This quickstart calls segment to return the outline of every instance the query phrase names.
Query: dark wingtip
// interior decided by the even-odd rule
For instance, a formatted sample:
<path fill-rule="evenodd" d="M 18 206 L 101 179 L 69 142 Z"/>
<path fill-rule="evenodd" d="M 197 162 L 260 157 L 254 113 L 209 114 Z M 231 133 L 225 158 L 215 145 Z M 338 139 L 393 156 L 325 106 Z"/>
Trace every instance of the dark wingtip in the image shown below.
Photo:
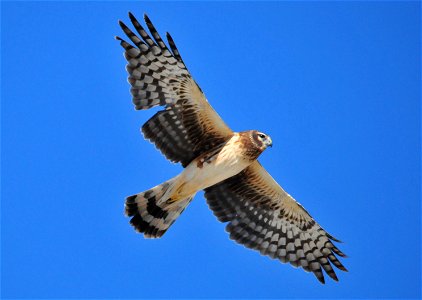
<path fill-rule="evenodd" d="M 130 19 L 132 22 L 133 24 L 133 22 L 137 22 L 137 20 L 134 15 L 130 12 L 128 12 L 128 15 Z"/>
<path fill-rule="evenodd" d="M 348 256 L 345 254 L 336 247 L 335 247 L 332 249 L 335 254 L 341 257 L 345 258 Z"/>
<path fill-rule="evenodd" d="M 319 269 L 313 270 L 312 272 L 317 279 L 321 284 L 325 284 L 325 278 L 324 274 L 319 266 Z"/>
<path fill-rule="evenodd" d="M 125 27 L 126 29 L 127 27 L 123 21 L 122 20 L 118 20 L 119 25 L 124 31 Z"/>
<path fill-rule="evenodd" d="M 144 15 L 144 19 L 147 25 L 149 24 L 152 25 L 152 23 L 150 19 L 146 13 Z"/>
<path fill-rule="evenodd" d="M 331 278 L 335 281 L 338 282 L 339 280 L 335 272 L 334 271 L 332 272 L 327 273 L 330 277 Z"/>
<path fill-rule="evenodd" d="M 340 240 L 331 235 L 332 234 L 326 233 L 329 238 L 334 241 L 338 243 L 342 243 L 344 242 Z"/>
<path fill-rule="evenodd" d="M 170 33 L 168 32 L 166 32 L 166 37 L 169 42 L 173 44 L 175 44 L 173 39 Z"/>

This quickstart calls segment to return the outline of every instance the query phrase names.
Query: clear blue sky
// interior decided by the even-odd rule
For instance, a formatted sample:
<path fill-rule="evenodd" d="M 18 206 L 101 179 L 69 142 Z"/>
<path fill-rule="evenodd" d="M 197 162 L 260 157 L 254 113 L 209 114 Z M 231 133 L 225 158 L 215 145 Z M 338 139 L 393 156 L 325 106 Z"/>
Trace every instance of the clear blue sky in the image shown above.
<path fill-rule="evenodd" d="M 75 2 L 3 2 L 1 11 L 2 101 L 1 127 L 2 131 L 1 278 L 2 298 L 84 297 L 109 298 L 202 297 L 343 298 L 420 297 L 420 264 L 420 4 L 416 2 L 304 2 L 297 3 L 189 2 L 139 3 Z M 162 240 L 146 240 L 134 232 L 122 212 L 125 196 L 145 190 L 177 174 L 182 167 L 171 164 L 140 135 L 139 128 L 154 112 L 135 111 L 132 106 L 122 50 L 113 36 L 122 34 L 116 20 L 128 21 L 128 10 L 140 17 L 147 12 L 161 34 L 170 31 L 188 67 L 214 107 L 233 130 L 259 129 L 271 135 L 275 146 L 262 155 L 261 162 L 281 185 L 302 204 L 325 229 L 343 241 L 339 246 L 349 257 L 343 261 L 350 273 L 338 272 L 340 281 L 320 285 L 313 275 L 259 255 L 232 242 L 206 205 L 202 191 Z"/>

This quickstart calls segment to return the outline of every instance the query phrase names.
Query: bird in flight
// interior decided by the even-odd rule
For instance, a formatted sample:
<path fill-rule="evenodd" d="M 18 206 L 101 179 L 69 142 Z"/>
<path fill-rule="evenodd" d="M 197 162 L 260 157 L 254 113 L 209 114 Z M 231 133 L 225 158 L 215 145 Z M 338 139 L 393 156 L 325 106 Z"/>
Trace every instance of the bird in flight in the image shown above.
<path fill-rule="evenodd" d="M 343 271 L 347 271 L 337 257 L 346 257 L 332 242 L 340 242 L 324 230 L 298 202 L 287 193 L 282 188 L 261 165 L 257 159 L 266 148 L 272 146 L 272 139 L 266 134 L 256 130 L 237 132 L 232 131 L 209 104 L 204 94 L 189 72 L 171 36 L 167 33 L 168 47 L 162 39 L 148 17 L 144 16 L 145 22 L 149 30 L 150 35 L 130 12 L 129 17 L 137 35 L 120 20 L 119 24 L 132 44 L 119 37 L 115 37 L 124 49 L 133 103 L 136 110 L 143 110 L 158 106 L 164 107 L 142 126 L 142 133 L 170 162 L 179 163 L 185 168 L 179 175 L 146 191 L 127 197 L 125 204 L 125 214 L 130 217 L 130 224 L 147 238 L 160 238 L 183 212 L 198 191 L 204 190 L 207 203 L 219 221 L 228 223 L 226 229 L 232 239 L 248 248 L 256 250 L 263 254 L 313 273 L 321 283 L 325 283 L 323 271 L 334 280 L 339 281 L 332 265 Z"/>

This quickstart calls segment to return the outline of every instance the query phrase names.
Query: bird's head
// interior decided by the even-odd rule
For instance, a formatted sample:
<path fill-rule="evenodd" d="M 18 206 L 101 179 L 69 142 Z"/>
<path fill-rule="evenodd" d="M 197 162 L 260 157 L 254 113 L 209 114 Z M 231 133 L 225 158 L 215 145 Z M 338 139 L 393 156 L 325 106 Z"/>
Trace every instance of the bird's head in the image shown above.
<path fill-rule="evenodd" d="M 244 154 L 247 157 L 251 160 L 255 160 L 267 147 L 272 146 L 272 141 L 270 137 L 266 134 L 255 130 L 250 130 L 248 131 L 239 132 L 240 138 L 241 143 L 243 144 Z"/>
<path fill-rule="evenodd" d="M 253 131 L 252 133 L 252 137 L 254 142 L 258 148 L 259 148 L 263 151 L 268 147 L 272 147 L 272 140 L 269 135 L 266 134 L 258 131 Z"/>

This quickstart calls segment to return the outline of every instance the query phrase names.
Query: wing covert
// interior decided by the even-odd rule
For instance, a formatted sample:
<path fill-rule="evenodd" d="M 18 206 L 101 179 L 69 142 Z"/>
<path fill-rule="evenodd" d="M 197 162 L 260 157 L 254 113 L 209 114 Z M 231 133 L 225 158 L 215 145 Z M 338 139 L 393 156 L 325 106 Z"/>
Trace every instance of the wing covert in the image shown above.
<path fill-rule="evenodd" d="M 165 106 L 164 110 L 158 112 L 142 126 L 142 131 L 146 139 L 150 140 L 171 162 L 181 162 L 184 167 L 200 154 L 228 140 L 234 134 L 209 104 L 201 90 L 189 73 L 171 36 L 166 34 L 170 47 L 168 48 L 147 16 L 145 14 L 145 22 L 150 32 L 151 37 L 147 32 L 130 12 L 129 16 L 138 36 L 122 22 L 119 23 L 124 32 L 133 44 L 133 45 L 116 36 L 125 51 L 124 55 L 128 63 L 126 67 L 129 74 L 128 81 L 131 86 L 132 99 L 136 110 L 148 109 L 157 106 Z"/>
<path fill-rule="evenodd" d="M 231 239 L 247 247 L 258 251 L 262 254 L 278 259 L 283 262 L 288 262 L 296 267 L 301 267 L 306 271 L 313 272 L 320 282 L 325 283 L 322 269 L 333 279 L 337 281 L 337 277 L 331 265 L 332 264 L 341 270 L 347 271 L 335 255 L 346 257 L 331 241 L 339 241 L 325 231 L 310 215 L 304 208 L 280 187 L 277 183 L 256 160 L 252 165 L 237 175 L 230 178 L 205 190 L 205 195 L 208 204 L 220 222 L 229 222 L 226 227 Z"/>

